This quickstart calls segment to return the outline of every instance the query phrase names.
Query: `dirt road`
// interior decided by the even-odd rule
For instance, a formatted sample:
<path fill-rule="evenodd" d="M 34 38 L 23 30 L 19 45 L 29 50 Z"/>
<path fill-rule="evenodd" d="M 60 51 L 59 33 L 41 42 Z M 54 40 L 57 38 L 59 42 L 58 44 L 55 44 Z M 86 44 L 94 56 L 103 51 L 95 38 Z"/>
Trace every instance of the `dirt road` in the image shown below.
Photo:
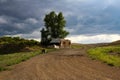
<path fill-rule="evenodd" d="M 0 80 L 120 80 L 120 68 L 113 67 L 109 66 L 108 65 L 101 62 L 100 61 L 92 60 L 89 58 L 88 58 L 84 49 L 65 49 L 56 51 L 50 53 L 37 56 L 19 64 L 12 66 L 13 69 L 9 71 L 0 72 Z"/>

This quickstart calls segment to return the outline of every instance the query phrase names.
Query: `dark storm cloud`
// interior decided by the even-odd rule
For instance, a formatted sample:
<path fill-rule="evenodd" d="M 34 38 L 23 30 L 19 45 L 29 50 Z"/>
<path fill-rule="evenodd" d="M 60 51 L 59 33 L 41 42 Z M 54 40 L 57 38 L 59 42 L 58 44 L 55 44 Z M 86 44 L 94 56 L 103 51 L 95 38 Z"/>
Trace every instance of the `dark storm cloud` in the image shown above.
<path fill-rule="evenodd" d="M 30 5 L 27 0 L 26 1 L 20 0 L 7 0 L 3 1 L 4 0 L 0 1 L 0 33 L 1 37 L 3 35 L 8 35 L 23 34 L 33 32 L 34 30 L 40 28 L 38 27 L 42 26 L 40 18 L 39 19 L 40 15 L 39 17 L 35 15 L 34 9 Z"/>
<path fill-rule="evenodd" d="M 116 33 L 120 33 L 119 30 L 120 30 L 119 25 L 120 27 L 120 22 L 119 18 L 120 18 L 119 14 L 120 14 L 119 4 L 118 4 L 120 1 L 114 0 L 73 0 L 61 0 L 57 1 L 45 0 L 0 0 L 0 36 L 7 35 L 26 34 L 32 33 L 44 26 L 43 17 L 44 19 L 45 14 L 49 13 L 50 11 L 63 12 L 64 15 L 66 20 L 67 20 L 66 28 L 71 32 L 71 35 L 86 34 L 103 34 Z M 31 35 L 34 36 L 34 35 L 35 34 Z"/>

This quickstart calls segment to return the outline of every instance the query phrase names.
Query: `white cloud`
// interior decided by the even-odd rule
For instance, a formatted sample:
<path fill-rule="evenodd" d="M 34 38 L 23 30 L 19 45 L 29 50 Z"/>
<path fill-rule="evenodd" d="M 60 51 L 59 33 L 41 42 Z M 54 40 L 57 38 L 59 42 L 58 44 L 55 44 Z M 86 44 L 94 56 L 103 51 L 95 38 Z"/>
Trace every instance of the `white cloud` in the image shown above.
<path fill-rule="evenodd" d="M 14 23 L 14 27 L 18 28 L 19 29 L 24 29 L 26 25 L 25 23 Z"/>
<path fill-rule="evenodd" d="M 7 24 L 8 22 L 6 19 L 1 16 L 0 17 L 0 24 Z"/>
<path fill-rule="evenodd" d="M 65 0 L 68 2 L 84 2 L 88 0 L 86 0 Z"/>
<path fill-rule="evenodd" d="M 29 18 L 24 21 L 28 23 L 34 24 L 39 23 L 37 22 L 39 21 L 34 18 Z"/>
<path fill-rule="evenodd" d="M 75 29 L 71 28 L 67 28 L 65 29 L 71 33 L 75 32 Z"/>
<path fill-rule="evenodd" d="M 106 4 L 111 5 L 113 5 L 117 2 L 114 0 L 107 0 L 106 3 Z"/>
<path fill-rule="evenodd" d="M 0 0 L 0 2 L 4 3 L 8 1 L 9 0 Z"/>
<path fill-rule="evenodd" d="M 76 35 L 67 37 L 67 39 L 69 39 L 74 43 L 82 43 L 86 44 L 91 43 L 98 43 L 111 42 L 118 40 L 120 40 L 120 34 L 101 34 L 99 35 L 95 35 L 91 36 L 87 35 Z"/>
<path fill-rule="evenodd" d="M 74 13 L 70 11 L 66 11 L 64 14 L 65 17 L 68 17 L 74 15 Z"/>
<path fill-rule="evenodd" d="M 72 42 L 73 43 L 80 43 L 85 44 L 98 43 L 107 43 L 115 41 L 120 40 L 120 34 L 102 34 L 98 35 L 73 35 L 72 37 L 72 35 L 66 38 L 66 39 L 70 39 Z M 12 37 L 13 35 L 14 37 L 17 36 L 28 39 L 33 39 L 37 41 L 40 41 L 40 32 L 39 31 L 35 31 L 29 34 L 22 34 L 12 35 Z M 7 35 L 10 37 L 11 35 Z"/>
<path fill-rule="evenodd" d="M 39 29 L 32 32 L 33 33 L 25 34 L 20 34 L 12 35 L 13 37 L 19 36 L 20 37 L 28 39 L 33 39 L 37 41 L 40 41 L 40 33 Z M 11 36 L 11 35 L 7 35 L 7 36 Z"/>

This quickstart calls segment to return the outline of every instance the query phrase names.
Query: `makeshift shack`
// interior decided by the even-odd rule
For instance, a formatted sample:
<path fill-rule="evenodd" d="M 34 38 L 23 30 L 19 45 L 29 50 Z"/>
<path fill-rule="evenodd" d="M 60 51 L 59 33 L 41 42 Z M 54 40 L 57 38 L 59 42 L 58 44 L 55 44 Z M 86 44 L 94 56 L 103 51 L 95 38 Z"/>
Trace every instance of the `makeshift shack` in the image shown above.
<path fill-rule="evenodd" d="M 71 41 L 67 39 L 62 39 L 56 38 L 58 39 L 53 39 L 50 41 L 50 45 L 54 47 L 55 48 L 70 48 L 71 46 Z"/>

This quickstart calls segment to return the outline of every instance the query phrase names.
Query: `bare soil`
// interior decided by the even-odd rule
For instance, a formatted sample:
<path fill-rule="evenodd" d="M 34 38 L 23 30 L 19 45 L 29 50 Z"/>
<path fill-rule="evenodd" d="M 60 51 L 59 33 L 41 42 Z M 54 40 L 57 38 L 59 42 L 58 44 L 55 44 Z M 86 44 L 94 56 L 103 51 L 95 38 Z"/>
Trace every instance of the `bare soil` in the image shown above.
<path fill-rule="evenodd" d="M 52 52 L 51 52 L 47 54 L 40 55 L 32 58 L 31 59 L 16 65 L 12 66 L 11 65 L 12 70 L 0 72 L 0 80 L 120 80 L 120 68 L 116 67 L 112 67 L 106 64 L 96 60 L 93 60 L 87 56 L 86 51 L 86 49 L 63 49 L 59 50 L 56 51 Z"/>

